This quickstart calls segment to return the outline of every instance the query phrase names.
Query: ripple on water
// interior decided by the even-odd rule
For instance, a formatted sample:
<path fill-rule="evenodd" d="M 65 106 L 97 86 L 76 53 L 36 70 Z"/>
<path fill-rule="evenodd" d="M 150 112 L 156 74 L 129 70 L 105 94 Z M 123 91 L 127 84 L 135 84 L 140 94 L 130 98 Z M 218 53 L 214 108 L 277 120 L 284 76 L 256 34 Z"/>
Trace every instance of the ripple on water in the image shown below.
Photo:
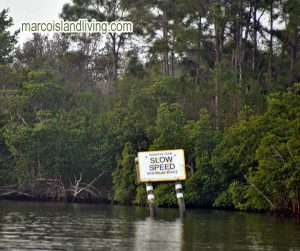
<path fill-rule="evenodd" d="M 200 250 L 300 250 L 300 226 L 288 220 L 276 219 L 254 214 L 227 212 L 218 212 L 206 210 L 190 210 L 186 219 L 182 220 L 178 219 L 178 213 L 176 209 L 160 209 L 157 219 L 148 218 L 148 210 L 141 208 L 132 208 L 96 205 L 60 205 L 53 203 L 8 202 L 0 201 L 0 249 L 11 250 L 153 250 L 157 251 Z"/>

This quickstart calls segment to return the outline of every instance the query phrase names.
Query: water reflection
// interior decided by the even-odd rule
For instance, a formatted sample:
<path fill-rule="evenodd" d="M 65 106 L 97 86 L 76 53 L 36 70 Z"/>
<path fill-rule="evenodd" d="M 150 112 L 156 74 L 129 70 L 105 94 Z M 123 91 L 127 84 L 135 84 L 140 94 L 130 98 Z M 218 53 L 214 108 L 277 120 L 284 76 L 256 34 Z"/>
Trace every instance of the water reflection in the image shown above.
<path fill-rule="evenodd" d="M 203 210 L 189 210 L 186 218 L 181 221 L 178 217 L 178 209 L 159 209 L 157 219 L 148 218 L 148 209 L 142 208 L 95 205 L 78 205 L 47 203 L 10 202 L 0 201 L 0 250 L 108 250 L 140 250 L 171 251 L 212 250 L 287 250 L 300 251 L 300 226 L 289 219 L 270 217 L 257 214 Z"/>
<path fill-rule="evenodd" d="M 193 211 L 190 211 L 184 225 L 184 230 L 186 234 L 184 239 L 185 241 L 184 250 L 214 250 L 234 250 L 265 251 L 300 250 L 300 226 L 293 223 L 291 220 L 282 218 L 268 217 L 263 215 L 246 213 L 203 210 L 197 210 Z"/>
<path fill-rule="evenodd" d="M 178 219 L 174 221 L 167 221 L 159 220 L 149 217 L 144 220 L 135 222 L 135 246 L 134 250 L 161 250 L 166 251 L 170 250 L 175 251 L 182 251 L 183 247 L 184 238 L 183 223 L 181 219 Z"/>

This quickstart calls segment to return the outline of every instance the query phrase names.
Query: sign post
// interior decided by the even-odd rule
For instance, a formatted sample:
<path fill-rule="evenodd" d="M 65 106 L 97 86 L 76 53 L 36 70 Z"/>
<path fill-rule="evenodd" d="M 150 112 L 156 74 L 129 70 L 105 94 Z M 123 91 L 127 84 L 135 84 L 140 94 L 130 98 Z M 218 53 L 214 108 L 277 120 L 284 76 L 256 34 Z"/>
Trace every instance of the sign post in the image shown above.
<path fill-rule="evenodd" d="M 181 148 L 176 150 L 150 151 L 146 152 L 138 152 L 138 158 L 136 158 L 137 170 L 138 178 L 139 182 L 145 182 L 151 217 L 156 215 L 156 208 L 154 200 L 153 187 L 152 182 L 175 181 L 175 185 L 176 195 L 179 207 L 180 217 L 185 217 L 186 213 L 182 187 L 181 181 L 186 179 L 186 172 L 185 165 L 184 152 Z"/>
<path fill-rule="evenodd" d="M 146 185 L 147 197 L 149 205 L 150 215 L 151 217 L 155 217 L 157 212 L 155 202 L 155 197 L 153 191 L 153 186 L 151 182 L 147 182 Z M 136 156 L 135 160 L 136 166 L 138 176 L 138 180 L 140 183 L 140 175 L 139 170 L 138 159 Z"/>
<path fill-rule="evenodd" d="M 180 217 L 182 218 L 186 216 L 185 204 L 183 194 L 182 186 L 181 181 L 176 181 L 175 184 L 176 195 L 179 207 Z"/>
<path fill-rule="evenodd" d="M 156 209 L 155 200 L 154 202 L 155 197 L 153 191 L 153 187 L 152 183 L 148 182 L 146 184 L 147 198 L 149 203 L 150 215 L 151 217 L 155 217 L 156 215 L 157 210 Z"/>

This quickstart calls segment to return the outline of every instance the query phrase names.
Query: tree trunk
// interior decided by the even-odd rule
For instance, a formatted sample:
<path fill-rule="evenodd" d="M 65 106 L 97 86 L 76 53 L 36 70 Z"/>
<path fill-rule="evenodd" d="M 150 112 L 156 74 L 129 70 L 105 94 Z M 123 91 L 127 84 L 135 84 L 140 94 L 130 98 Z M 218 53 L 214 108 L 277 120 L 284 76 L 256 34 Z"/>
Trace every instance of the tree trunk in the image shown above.
<path fill-rule="evenodd" d="M 221 57 L 223 50 L 223 46 L 225 38 L 224 39 L 225 28 L 225 24 L 224 22 L 217 19 L 215 19 L 214 26 L 215 37 L 214 35 L 215 42 L 214 40 L 215 58 L 214 67 L 215 71 L 221 70 L 218 68 L 221 61 Z M 215 86 L 214 104 L 215 112 L 215 130 L 219 130 L 220 125 L 219 124 L 218 118 L 219 104 L 219 97 L 218 93 L 219 89 L 220 81 L 217 76 L 214 82 Z"/>
<path fill-rule="evenodd" d="M 218 24 L 215 24 L 215 70 L 217 70 L 218 65 L 219 67 L 221 53 L 220 48 L 221 48 L 220 43 L 221 43 L 220 38 L 220 28 Z M 219 128 L 218 116 L 219 104 L 219 98 L 218 93 L 219 85 L 219 81 L 217 78 L 215 81 L 215 94 L 214 98 L 215 118 L 215 127 L 217 131 Z"/>
<path fill-rule="evenodd" d="M 252 70 L 254 74 L 255 75 L 256 75 L 257 61 L 256 56 L 257 58 L 257 0 L 255 0 L 254 4 L 253 17 L 253 40 L 252 57 Z"/>
<path fill-rule="evenodd" d="M 163 75 L 168 76 L 169 74 L 169 57 L 168 38 L 168 1 L 170 0 L 164 0 L 163 5 L 163 19 L 162 23 L 163 33 L 164 49 L 163 56 Z"/>
<path fill-rule="evenodd" d="M 243 14 L 242 1 L 240 0 L 238 2 L 238 11 L 239 15 L 238 24 L 239 29 L 238 38 L 238 67 L 239 75 L 238 73 L 239 86 L 242 87 L 243 77 Z"/>
<path fill-rule="evenodd" d="M 171 76 L 174 77 L 175 75 L 174 65 L 175 57 L 174 44 L 175 46 L 175 39 L 176 35 L 175 28 L 173 28 L 172 44 L 171 55 Z"/>
<path fill-rule="evenodd" d="M 201 45 L 202 29 L 202 16 L 199 16 L 198 29 L 198 35 L 197 52 L 197 61 L 196 78 L 196 83 L 199 84 L 200 84 L 200 68 L 201 52 Z"/>
<path fill-rule="evenodd" d="M 113 79 L 115 80 L 117 79 L 118 65 L 118 55 L 116 41 L 116 36 L 117 35 L 113 34 L 112 38 L 113 42 L 112 40 L 112 45 L 113 49 L 112 47 L 113 64 Z"/>
<path fill-rule="evenodd" d="M 119 51 L 117 41 L 117 35 L 118 34 L 115 33 L 111 34 L 112 42 L 112 47 L 113 65 L 113 78 L 114 82 L 117 78 L 118 74 L 118 67 Z M 114 0 L 112 3 L 112 16 L 113 20 L 116 20 L 117 2 Z M 120 40 L 119 43 L 121 42 Z"/>
<path fill-rule="evenodd" d="M 293 40 L 295 40 L 292 42 L 291 49 L 290 66 L 289 74 L 290 72 L 290 85 L 291 87 L 294 83 L 296 79 L 295 72 L 295 67 L 297 56 L 297 43 L 299 43 L 298 40 L 298 30 L 296 26 L 294 29 L 294 36 Z"/>
<path fill-rule="evenodd" d="M 243 40 L 242 38 L 242 43 L 241 60 L 241 76 L 240 74 L 241 81 L 240 85 L 243 86 L 243 84 L 245 77 L 246 60 L 245 56 L 246 52 L 248 38 L 249 32 L 250 24 L 252 13 L 252 7 L 251 5 L 247 18 L 246 23 L 245 36 Z M 245 90 L 246 95 L 248 91 L 247 89 L 246 89 Z"/>
<path fill-rule="evenodd" d="M 239 44 L 240 40 L 240 24 L 241 26 L 240 19 L 239 4 L 239 0 L 236 0 L 235 7 L 235 31 L 234 38 L 235 46 L 234 53 L 235 51 L 234 58 L 234 66 L 235 72 L 237 75 L 238 77 L 239 63 L 239 53 L 240 48 Z"/>
<path fill-rule="evenodd" d="M 171 76 L 174 77 L 175 75 L 174 67 L 175 55 L 174 50 L 172 50 L 171 55 Z"/>
<path fill-rule="evenodd" d="M 270 33 L 269 50 L 269 57 L 268 74 L 268 90 L 270 90 L 272 85 L 272 68 L 273 50 L 273 1 L 271 1 L 270 6 Z"/>

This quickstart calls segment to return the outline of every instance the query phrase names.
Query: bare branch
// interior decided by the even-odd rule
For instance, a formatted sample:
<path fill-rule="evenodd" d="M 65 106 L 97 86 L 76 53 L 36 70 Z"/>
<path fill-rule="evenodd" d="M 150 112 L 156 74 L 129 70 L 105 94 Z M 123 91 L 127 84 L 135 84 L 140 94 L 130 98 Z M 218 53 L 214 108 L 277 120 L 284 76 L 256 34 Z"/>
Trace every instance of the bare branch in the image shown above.
<path fill-rule="evenodd" d="M 250 185 L 261 195 L 262 195 L 271 206 L 274 210 L 276 207 L 272 202 L 263 192 L 258 189 L 256 185 L 249 180 L 243 172 L 243 176 Z"/>
<path fill-rule="evenodd" d="M 272 147 L 274 151 L 276 156 L 278 156 L 281 160 L 284 165 L 285 161 L 281 154 L 279 152 L 276 148 L 277 147 L 271 146 Z"/>
<path fill-rule="evenodd" d="M 87 186 L 80 189 L 77 193 L 78 194 L 83 191 L 86 190 L 92 186 L 105 172 L 103 170 L 93 181 L 92 179 L 92 183 L 91 181 Z"/>
<path fill-rule="evenodd" d="M 291 150 L 288 144 L 287 143 L 287 148 L 291 157 L 293 157 L 292 151 Z"/>
<path fill-rule="evenodd" d="M 27 127 L 28 125 L 24 118 L 18 113 L 17 114 L 18 116 Z"/>

